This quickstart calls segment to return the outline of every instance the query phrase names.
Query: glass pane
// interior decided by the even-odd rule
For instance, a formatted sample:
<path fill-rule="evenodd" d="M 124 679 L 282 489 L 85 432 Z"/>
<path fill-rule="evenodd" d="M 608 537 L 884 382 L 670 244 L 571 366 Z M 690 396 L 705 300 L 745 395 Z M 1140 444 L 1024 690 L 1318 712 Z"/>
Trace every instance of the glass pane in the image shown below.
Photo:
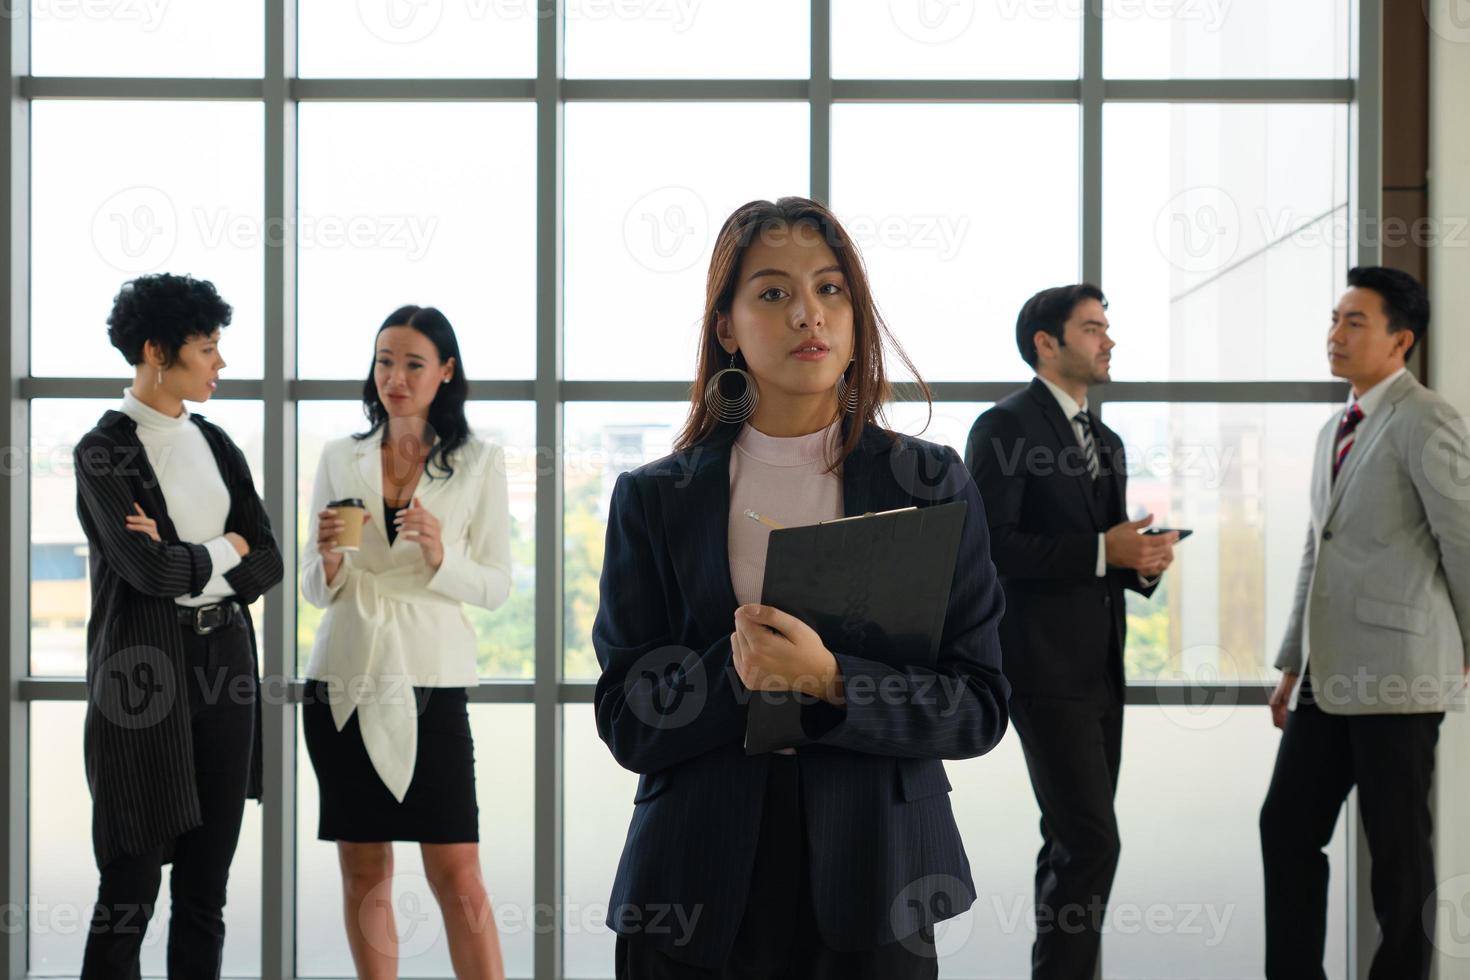
<path fill-rule="evenodd" d="M 81 964 L 99 879 L 91 845 L 92 802 L 85 775 L 83 756 L 84 702 L 35 702 L 30 705 L 29 808 L 29 968 L 34 976 L 77 976 Z M 253 801 L 246 801 L 238 845 L 231 868 L 225 912 L 226 936 L 223 957 L 223 976 L 260 977 L 262 809 Z M 166 948 L 170 901 L 169 875 L 166 869 L 143 944 L 141 962 L 143 976 L 162 977 L 166 972 Z"/>
<path fill-rule="evenodd" d="M 272 231 L 263 225 L 262 114 L 260 104 L 224 102 L 122 102 L 40 101 L 32 106 L 32 166 L 31 367 L 40 376 L 131 377 L 133 373 L 121 353 L 107 342 L 106 321 L 121 283 L 138 275 L 157 272 L 187 273 L 211 281 L 234 309 L 232 325 L 223 331 L 221 349 L 229 364 L 226 378 L 259 378 L 262 370 L 263 240 Z"/>
<path fill-rule="evenodd" d="M 832 66 L 836 78 L 1077 78 L 1080 70 L 1080 4 L 1002 0 L 998 4 L 960 0 L 938 3 L 927 0 L 893 0 L 883 3 L 866 0 L 832 0 Z"/>
<path fill-rule="evenodd" d="M 1274 764 L 1279 737 L 1265 708 L 1221 704 L 1194 708 L 1134 707 L 1126 709 L 1122 768 L 1116 807 L 1123 850 L 1104 931 L 1102 956 L 1109 975 L 1154 980 L 1186 976 L 1200 980 L 1229 980 L 1260 975 L 1265 939 L 1258 818 Z M 1335 837 L 1326 850 L 1333 868 L 1327 908 L 1326 976 L 1338 980 L 1346 976 L 1347 921 L 1346 824 L 1350 816 L 1340 816 Z"/>
<path fill-rule="evenodd" d="M 686 380 L 693 377 L 706 274 L 714 238 L 729 213 L 748 200 L 807 194 L 809 110 L 805 104 L 571 104 L 566 107 L 566 207 L 565 282 L 576 285 L 565 292 L 565 367 L 567 378 Z M 710 147 L 738 145 L 756 132 L 766 153 L 711 152 Z"/>
<path fill-rule="evenodd" d="M 389 104 L 307 103 L 300 108 L 299 291 L 299 372 L 304 378 L 365 378 L 371 363 L 371 338 L 389 313 L 408 303 L 440 307 L 456 328 L 468 378 L 524 378 L 534 374 L 535 206 L 535 108 L 529 104 Z M 408 137 L 417 150 L 394 147 Z"/>
<path fill-rule="evenodd" d="M 991 407 L 993 402 L 934 402 L 931 418 L 928 407 L 922 402 L 895 402 L 885 403 L 885 413 L 889 428 L 931 442 L 949 446 L 963 459 L 969 432 L 978 416 Z"/>
<path fill-rule="evenodd" d="M 507 977 L 531 977 L 536 906 L 533 902 L 534 809 L 533 710 L 532 706 L 471 704 L 469 710 L 472 737 L 475 743 L 477 802 L 479 807 L 480 863 L 500 939 Z M 303 977 L 342 977 L 355 975 L 346 938 L 340 873 L 335 843 L 318 840 L 319 786 L 297 723 L 297 975 Z M 454 977 L 441 912 L 424 876 L 420 845 L 400 842 L 394 848 L 392 902 L 398 930 L 401 975 L 407 977 Z"/>
<path fill-rule="evenodd" d="M 1116 380 L 1288 380 L 1328 378 L 1325 341 L 1330 311 L 1343 284 L 1352 232 L 1348 218 L 1347 170 L 1350 157 L 1346 107 L 1315 105 L 1140 105 L 1105 106 L 1104 145 L 1103 285 L 1112 301 L 1112 334 L 1121 348 L 1114 357 Z"/>
<path fill-rule="evenodd" d="M 615 935 L 604 925 L 616 870 L 632 814 L 637 775 L 619 767 L 596 732 L 594 707 L 588 703 L 563 707 L 563 734 L 565 759 L 564 800 L 564 976 L 594 980 L 614 977 Z"/>
<path fill-rule="evenodd" d="M 29 0 L 31 23 L 31 51 L 33 74 L 73 76 L 236 77 L 259 76 L 263 70 L 264 9 L 261 0 L 221 3 L 210 0 Z M 109 152 L 109 164 L 117 163 Z"/>
<path fill-rule="evenodd" d="M 604 2 L 582 0 L 566 5 L 566 75 L 577 78 L 802 78 L 809 76 L 810 15 L 806 0 L 626 0 Z"/>
<path fill-rule="evenodd" d="M 649 402 L 594 403 L 574 402 L 564 408 L 564 636 L 563 669 L 567 679 L 595 679 L 600 672 L 591 641 L 591 629 L 599 604 L 599 587 L 610 497 L 617 475 L 669 454 L 674 440 L 688 413 L 687 403 Z"/>
<path fill-rule="evenodd" d="M 38 676 L 86 676 L 86 621 L 91 608 L 87 542 L 78 518 L 73 453 L 76 442 L 97 423 L 103 412 L 118 407 L 125 384 L 119 380 L 117 399 L 62 400 L 38 399 L 31 401 L 30 471 L 31 673 Z M 258 490 L 262 487 L 263 408 L 261 402 L 217 399 L 203 406 L 190 406 L 224 429 L 245 454 Z M 263 598 L 251 606 L 258 636 L 263 629 Z"/>
<path fill-rule="evenodd" d="M 1297 0 L 1291 3 L 1273 3 L 1268 0 L 1166 0 L 1162 2 L 1117 2 L 1103 5 L 1104 74 L 1113 78 L 1296 78 L 1343 77 L 1348 74 L 1350 9 L 1345 0 Z"/>
<path fill-rule="evenodd" d="M 926 380 L 1019 379 L 1030 376 L 1015 347 L 1013 323 L 1022 303 L 1040 288 L 1077 280 L 1080 268 L 1078 188 L 1078 112 L 1074 106 L 840 105 L 833 108 L 833 200 L 836 211 L 860 245 L 871 276 L 874 295 L 888 325 Z M 892 175 L 909 171 L 922 159 L 922 181 L 895 181 Z M 890 376 L 898 381 L 906 378 L 896 358 L 891 361 Z M 1025 150 L 996 153 L 997 145 Z"/>
<path fill-rule="evenodd" d="M 1104 420 L 1123 440 L 1128 456 L 1130 514 L 1136 518 L 1150 511 L 1158 524 L 1193 529 L 1194 535 L 1176 547 L 1175 561 L 1150 600 L 1129 592 L 1126 670 L 1130 680 L 1169 682 L 1262 681 L 1276 677 L 1272 664 L 1289 616 L 1309 515 L 1308 488 L 1317 433 L 1340 406 L 1313 404 L 1182 404 L 1114 402 L 1104 405 Z"/>
<path fill-rule="evenodd" d="M 504 604 L 494 611 L 464 605 L 463 610 L 479 637 L 478 673 L 485 678 L 530 678 L 534 675 L 535 497 L 534 405 L 518 402 L 469 402 L 465 408 L 474 434 L 503 448 L 506 460 L 511 521 L 512 593 Z M 360 402 L 314 401 L 301 403 L 298 409 L 297 561 L 299 565 L 309 529 L 312 488 L 324 443 L 333 439 L 367 430 Z M 324 611 L 306 602 L 297 589 L 297 672 L 305 668 Z"/>
<path fill-rule="evenodd" d="M 536 73 L 536 31 L 538 0 L 471 0 L 461 3 L 438 0 L 360 0 L 356 4 L 334 0 L 299 0 L 297 13 L 299 36 L 299 66 L 302 77 L 387 78 L 468 77 L 533 77 Z"/>

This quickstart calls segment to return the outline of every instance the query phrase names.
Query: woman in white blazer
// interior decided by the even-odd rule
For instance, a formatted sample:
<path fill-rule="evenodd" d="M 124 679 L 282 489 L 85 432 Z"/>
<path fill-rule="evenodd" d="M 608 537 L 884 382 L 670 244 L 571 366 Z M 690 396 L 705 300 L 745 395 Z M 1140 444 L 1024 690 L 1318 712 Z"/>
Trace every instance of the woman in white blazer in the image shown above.
<path fill-rule="evenodd" d="M 320 839 L 337 841 L 343 878 L 344 913 L 350 947 L 360 978 L 397 976 L 397 936 L 392 909 L 393 841 L 419 841 L 426 875 L 440 906 L 457 977 L 504 977 L 496 929 L 480 871 L 473 752 L 465 689 L 477 684 L 477 637 L 462 609 L 464 602 L 492 610 L 505 601 L 511 588 L 506 475 L 502 450 L 473 436 L 464 413 L 467 388 L 457 341 L 448 320 L 437 309 L 405 306 L 388 317 L 375 337 L 373 366 L 362 393 L 370 430 L 326 444 L 314 482 L 311 525 L 299 579 L 306 600 L 325 609 L 307 666 L 303 716 L 304 739 L 320 785 Z M 369 512 L 357 552 L 336 550 L 345 517 L 331 503 L 356 498 Z"/>

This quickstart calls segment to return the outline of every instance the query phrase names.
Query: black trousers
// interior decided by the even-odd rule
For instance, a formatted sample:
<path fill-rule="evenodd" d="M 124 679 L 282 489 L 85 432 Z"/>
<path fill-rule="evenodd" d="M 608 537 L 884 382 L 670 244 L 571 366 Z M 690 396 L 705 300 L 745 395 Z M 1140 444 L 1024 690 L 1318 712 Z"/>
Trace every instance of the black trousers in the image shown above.
<path fill-rule="evenodd" d="M 1325 713 L 1312 702 L 1310 675 L 1306 676 L 1297 709 L 1288 715 L 1260 822 L 1265 887 L 1266 971 L 1267 980 L 1325 980 L 1323 964 L 1330 865 L 1323 849 L 1329 844 L 1344 800 L 1355 784 L 1371 859 L 1371 895 L 1382 938 L 1369 971 L 1370 980 L 1426 980 L 1433 955 L 1433 919 L 1422 912 L 1435 887 L 1430 791 L 1439 729 L 1444 713 L 1342 716 Z"/>
<path fill-rule="evenodd" d="M 771 757 L 750 888 L 738 932 L 727 962 L 712 970 L 681 963 L 661 951 L 653 941 L 638 935 L 617 936 L 615 974 L 618 980 L 934 980 L 939 972 L 932 931 L 926 930 L 904 940 L 864 951 L 836 951 L 825 945 L 819 932 L 808 884 L 809 873 L 797 756 L 775 754 Z"/>
<path fill-rule="evenodd" d="M 1014 692 L 1010 700 L 1011 719 L 1021 742 L 1033 790 L 1040 809 L 1042 845 L 1038 852 L 1034 888 L 1036 936 L 1032 949 L 1032 977 L 1036 980 L 1093 980 L 1100 950 L 1101 929 L 1120 853 L 1120 839 L 1113 805 L 1120 771 L 1123 722 L 1123 695 L 1112 683 L 1097 700 L 1038 697 Z"/>
<path fill-rule="evenodd" d="M 81 973 L 83 980 L 140 977 L 139 953 L 161 883 L 161 869 L 172 850 L 171 901 L 166 967 L 170 978 L 219 978 L 225 932 L 223 912 L 228 875 L 238 839 L 247 792 L 254 723 L 254 696 L 240 696 L 249 687 L 235 678 L 249 677 L 253 669 L 249 634 L 239 611 L 230 625 L 200 637 L 188 626 L 180 626 L 189 680 L 188 691 L 197 785 L 204 822 L 167 845 L 146 853 L 120 857 L 103 867 Z"/>

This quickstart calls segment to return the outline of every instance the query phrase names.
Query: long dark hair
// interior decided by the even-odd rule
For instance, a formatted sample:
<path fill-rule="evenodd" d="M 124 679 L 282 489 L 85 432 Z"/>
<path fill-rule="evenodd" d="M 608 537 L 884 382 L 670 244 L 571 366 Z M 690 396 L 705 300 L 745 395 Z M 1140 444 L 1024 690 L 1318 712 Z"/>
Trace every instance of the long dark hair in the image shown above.
<path fill-rule="evenodd" d="M 425 464 L 425 473 L 434 478 L 431 468 L 437 464 L 444 478 L 453 476 L 452 455 L 470 438 L 471 432 L 465 411 L 468 389 L 463 361 L 455 332 L 446 317 L 437 308 L 406 305 L 396 310 L 383 321 L 374 337 L 374 354 L 363 389 L 363 410 L 371 428 L 353 436 L 359 440 L 370 438 L 383 430 L 390 417 L 378 394 L 374 376 L 376 359 L 376 337 L 389 327 L 408 326 L 426 336 L 436 347 L 441 363 L 454 358 L 454 371 L 450 379 L 439 387 L 428 414 L 429 431 L 437 438 Z"/>
<path fill-rule="evenodd" d="M 857 406 L 846 427 L 845 438 L 830 468 L 835 469 L 860 443 L 866 425 L 887 429 L 883 405 L 893 394 L 884 369 L 884 347 L 890 347 L 915 378 L 932 417 L 931 391 L 888 329 L 873 300 L 863 261 L 855 243 L 831 211 L 808 198 L 789 196 L 776 201 L 756 200 L 741 206 L 724 222 L 714 245 L 707 277 L 705 310 L 698 347 L 696 379 L 691 392 L 690 414 L 675 441 L 674 450 L 679 453 L 704 440 L 720 427 L 733 424 L 721 423 L 705 404 L 704 391 L 711 376 L 729 365 L 716 333 L 717 315 L 730 313 L 744 255 L 758 237 L 805 223 L 820 233 L 833 251 L 846 280 L 853 310 L 854 361 L 847 374 L 847 383 L 857 389 Z"/>

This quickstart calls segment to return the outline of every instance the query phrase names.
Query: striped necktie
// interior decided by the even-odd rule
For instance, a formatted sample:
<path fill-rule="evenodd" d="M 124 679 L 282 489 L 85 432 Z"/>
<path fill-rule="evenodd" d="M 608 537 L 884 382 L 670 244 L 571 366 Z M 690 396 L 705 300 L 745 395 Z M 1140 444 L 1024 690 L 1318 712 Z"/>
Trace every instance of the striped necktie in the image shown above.
<path fill-rule="evenodd" d="M 1088 470 L 1092 480 L 1097 480 L 1100 474 L 1100 464 L 1092 432 L 1091 422 L 1089 413 L 1084 410 L 1079 412 L 1072 418 L 1080 427 L 1083 448 L 1086 456 Z"/>
<path fill-rule="evenodd" d="M 1335 443 L 1336 447 L 1332 472 L 1334 483 L 1340 471 L 1347 455 L 1355 441 L 1354 432 L 1365 416 L 1356 400 L 1345 413 L 1341 420 L 1337 429 Z"/>

